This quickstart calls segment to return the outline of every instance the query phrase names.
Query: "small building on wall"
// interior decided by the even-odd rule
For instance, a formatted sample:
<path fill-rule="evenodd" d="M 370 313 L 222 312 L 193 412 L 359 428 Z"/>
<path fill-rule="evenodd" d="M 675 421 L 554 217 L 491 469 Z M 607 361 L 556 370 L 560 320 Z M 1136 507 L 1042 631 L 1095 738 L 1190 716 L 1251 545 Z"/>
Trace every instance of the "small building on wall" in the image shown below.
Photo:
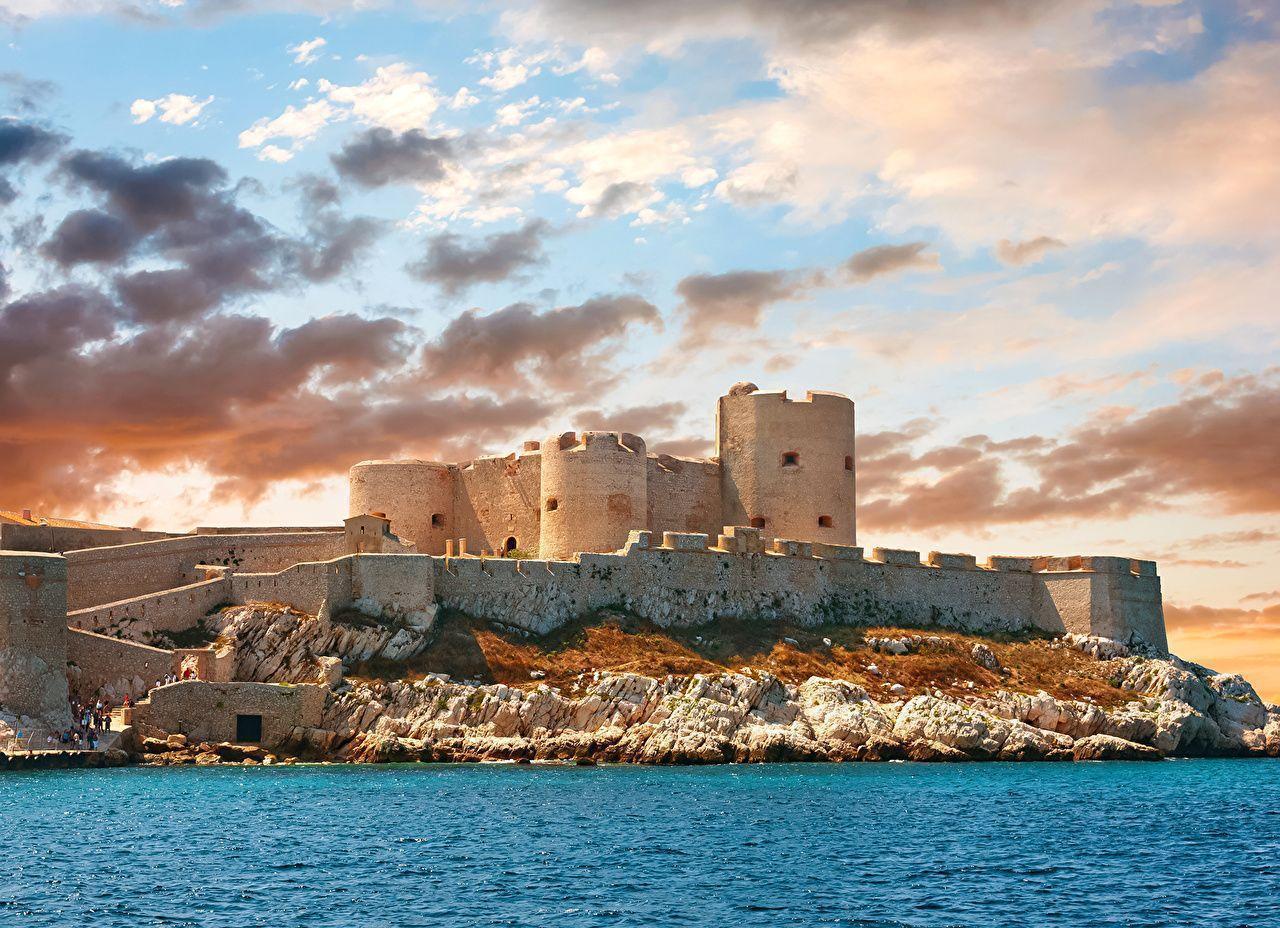
<path fill-rule="evenodd" d="M 401 539 L 391 531 L 391 524 L 389 518 L 381 512 L 355 514 L 344 520 L 347 554 L 417 553 L 417 548 L 412 542 Z"/>

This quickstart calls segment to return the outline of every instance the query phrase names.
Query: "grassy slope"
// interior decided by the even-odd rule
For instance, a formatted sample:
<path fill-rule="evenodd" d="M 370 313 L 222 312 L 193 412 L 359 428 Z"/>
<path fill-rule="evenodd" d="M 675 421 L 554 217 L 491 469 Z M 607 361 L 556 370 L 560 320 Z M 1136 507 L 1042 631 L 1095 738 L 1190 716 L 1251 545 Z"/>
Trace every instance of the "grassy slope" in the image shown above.
<path fill-rule="evenodd" d="M 428 651 L 406 664 L 374 664 L 358 668 L 348 676 L 415 680 L 428 672 L 447 673 L 457 680 L 475 680 L 527 687 L 543 682 L 566 687 L 581 673 L 597 670 L 627 671 L 654 677 L 735 671 L 747 667 L 768 671 L 786 682 L 799 683 L 813 675 L 849 680 L 865 686 L 874 698 L 888 699 L 887 686 L 898 682 L 913 696 L 932 688 L 959 695 L 981 694 L 999 689 L 1027 692 L 1043 690 L 1060 699 L 1089 699 L 1103 706 L 1121 705 L 1134 695 L 1109 684 L 1105 665 L 1072 649 L 1050 649 L 1048 640 L 1023 636 L 981 637 L 942 631 L 836 626 L 805 628 L 755 621 L 725 620 L 691 629 L 664 629 L 632 617 L 605 612 L 571 624 L 544 637 L 521 637 L 463 615 L 442 613 L 438 638 Z M 922 647 L 918 653 L 899 656 L 874 652 L 863 643 L 866 636 L 895 637 L 903 635 L 934 635 L 954 642 L 954 648 Z M 976 665 L 969 653 L 978 640 L 990 646 L 1008 672 L 1003 676 Z M 879 676 L 866 671 L 872 663 L 882 672 Z M 531 679 L 531 671 L 543 671 L 545 678 Z"/>

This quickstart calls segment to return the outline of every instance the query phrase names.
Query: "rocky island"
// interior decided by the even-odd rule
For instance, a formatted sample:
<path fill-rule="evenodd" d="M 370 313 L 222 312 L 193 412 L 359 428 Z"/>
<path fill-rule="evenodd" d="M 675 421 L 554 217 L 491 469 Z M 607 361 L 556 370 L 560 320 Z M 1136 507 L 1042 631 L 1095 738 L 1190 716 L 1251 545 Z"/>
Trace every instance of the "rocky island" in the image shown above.
<path fill-rule="evenodd" d="M 1117 556 L 993 556 L 862 548 L 856 544 L 853 403 L 833 393 L 809 393 L 803 401 L 738 383 L 719 401 L 716 457 L 704 460 L 648 454 L 641 438 L 625 433 L 565 433 L 525 444 L 523 452 L 458 464 L 365 461 L 351 470 L 351 514 L 339 528 L 208 529 L 144 539 L 113 537 L 109 529 L 8 536 L 0 556 L 0 736 L 5 765 L 460 761 L 687 764 L 775 761 L 1033 761 L 1280 755 L 1280 708 L 1265 704 L 1246 680 L 1181 660 L 1168 652 L 1156 564 Z M 71 725 L 69 699 L 113 707 L 112 738 L 95 752 L 41 751 L 49 732 Z"/>

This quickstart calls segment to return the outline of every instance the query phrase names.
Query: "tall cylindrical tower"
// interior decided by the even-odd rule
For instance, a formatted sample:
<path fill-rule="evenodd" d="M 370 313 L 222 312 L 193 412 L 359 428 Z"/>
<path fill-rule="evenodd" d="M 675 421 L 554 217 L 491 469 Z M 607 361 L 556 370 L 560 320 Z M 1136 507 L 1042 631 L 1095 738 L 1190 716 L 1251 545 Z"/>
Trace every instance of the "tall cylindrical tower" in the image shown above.
<path fill-rule="evenodd" d="M 606 552 L 618 550 L 625 544 L 629 531 L 646 527 L 648 505 L 646 447 L 642 439 L 628 433 L 606 432 L 585 432 L 578 436 L 571 432 L 548 438 L 541 446 L 541 505 L 540 558 L 565 559 L 578 552 Z"/>
<path fill-rule="evenodd" d="M 856 544 L 855 447 L 855 407 L 851 399 L 836 393 L 810 391 L 803 400 L 792 400 L 783 392 L 762 392 L 752 383 L 738 383 L 717 402 L 717 451 L 721 464 L 722 498 L 726 525 L 757 525 L 769 536 L 848 545 Z"/>
<path fill-rule="evenodd" d="M 439 555 L 445 551 L 445 540 L 453 537 L 454 517 L 454 472 L 447 464 L 414 460 L 379 461 L 362 461 L 351 468 L 349 474 L 349 515 L 380 512 L 390 519 L 392 532 L 416 545 L 418 553 Z"/>

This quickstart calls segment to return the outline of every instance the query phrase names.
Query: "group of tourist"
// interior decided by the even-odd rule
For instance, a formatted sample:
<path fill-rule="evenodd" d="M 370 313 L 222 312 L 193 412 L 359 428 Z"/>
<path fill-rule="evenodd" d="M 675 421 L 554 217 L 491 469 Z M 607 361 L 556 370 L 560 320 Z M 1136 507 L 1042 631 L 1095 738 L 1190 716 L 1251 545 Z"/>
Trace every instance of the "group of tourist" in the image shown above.
<path fill-rule="evenodd" d="M 181 674 L 175 673 L 168 673 L 161 678 L 155 681 L 153 689 L 183 680 L 197 679 L 197 675 L 192 667 L 184 667 Z"/>
<path fill-rule="evenodd" d="M 112 708 L 109 700 L 101 698 L 92 704 L 71 700 L 73 725 L 59 732 L 49 732 L 46 736 L 46 748 L 50 750 L 77 750 L 81 749 L 96 750 L 103 737 L 110 729 Z"/>

